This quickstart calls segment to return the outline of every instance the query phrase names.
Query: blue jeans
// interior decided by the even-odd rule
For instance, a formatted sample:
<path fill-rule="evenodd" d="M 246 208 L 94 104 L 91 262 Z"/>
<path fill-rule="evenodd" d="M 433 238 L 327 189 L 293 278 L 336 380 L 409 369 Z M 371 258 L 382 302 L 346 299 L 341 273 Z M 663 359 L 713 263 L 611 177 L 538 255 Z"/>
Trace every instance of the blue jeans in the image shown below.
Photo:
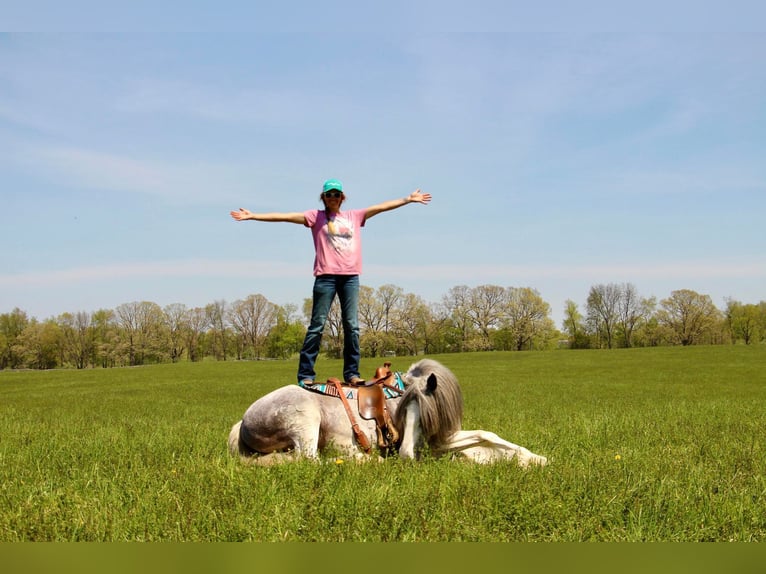
<path fill-rule="evenodd" d="M 315 278 L 313 290 L 313 302 L 311 319 L 300 354 L 298 373 L 298 381 L 314 380 L 316 375 L 314 365 L 319 353 L 323 330 L 333 301 L 337 293 L 340 305 L 344 337 L 343 358 L 344 362 L 343 373 L 344 381 L 359 376 L 360 350 L 358 313 L 359 275 L 322 275 Z"/>

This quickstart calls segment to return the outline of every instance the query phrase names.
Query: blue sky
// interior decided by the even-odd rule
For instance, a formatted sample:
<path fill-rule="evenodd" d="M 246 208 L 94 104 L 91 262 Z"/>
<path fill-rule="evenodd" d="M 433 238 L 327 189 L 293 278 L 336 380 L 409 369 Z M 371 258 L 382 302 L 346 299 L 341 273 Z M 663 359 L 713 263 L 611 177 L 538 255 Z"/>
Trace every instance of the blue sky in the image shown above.
<path fill-rule="evenodd" d="M 313 252 L 310 231 L 295 225 L 232 221 L 227 212 L 240 206 L 256 211 L 299 211 L 317 207 L 322 181 L 332 177 L 344 181 L 348 207 L 364 207 L 420 189 L 434 195 L 430 206 L 412 205 L 371 219 L 364 231 L 365 265 L 361 283 L 375 288 L 390 282 L 437 304 L 452 286 L 490 284 L 538 289 L 559 327 L 567 298 L 583 308 L 591 285 L 632 282 L 643 297 L 667 298 L 674 289 L 691 289 L 707 295 L 722 309 L 728 296 L 748 304 L 766 300 L 766 37 L 760 29 L 766 10 L 757 2 L 681 3 L 620 14 L 581 8 L 558 12 L 549 3 L 530 10 L 519 3 L 479 3 L 472 13 L 433 1 L 400 5 L 399 14 L 358 8 L 334 14 L 309 8 L 287 26 L 282 15 L 234 3 L 228 26 L 219 12 L 212 17 L 195 2 L 176 19 L 184 4 L 169 2 L 149 21 L 150 4 L 137 1 L 137 11 L 88 12 L 84 20 L 50 11 L 31 26 L 24 16 L 4 7 L 8 28 L 35 32 L 0 34 L 0 314 L 18 307 L 41 320 L 64 312 L 91 311 L 140 300 L 198 306 L 259 293 L 276 303 L 300 305 L 311 293 Z"/>

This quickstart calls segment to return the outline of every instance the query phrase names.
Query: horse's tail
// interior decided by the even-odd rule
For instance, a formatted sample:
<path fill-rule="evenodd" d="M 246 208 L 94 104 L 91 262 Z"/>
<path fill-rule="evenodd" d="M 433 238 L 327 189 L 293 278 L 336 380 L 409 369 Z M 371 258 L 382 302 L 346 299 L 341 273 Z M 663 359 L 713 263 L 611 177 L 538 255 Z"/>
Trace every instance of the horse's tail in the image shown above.
<path fill-rule="evenodd" d="M 232 428 L 229 434 L 228 441 L 228 449 L 231 456 L 247 457 L 252 456 L 255 452 L 240 439 L 240 431 L 242 423 L 240 419 Z"/>

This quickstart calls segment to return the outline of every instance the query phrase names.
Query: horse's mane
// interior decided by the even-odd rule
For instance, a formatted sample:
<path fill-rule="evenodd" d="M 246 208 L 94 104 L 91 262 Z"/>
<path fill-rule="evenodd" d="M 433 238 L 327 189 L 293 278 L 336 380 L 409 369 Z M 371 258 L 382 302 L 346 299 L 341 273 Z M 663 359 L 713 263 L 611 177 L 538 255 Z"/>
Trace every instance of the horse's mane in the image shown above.
<path fill-rule="evenodd" d="M 450 436 L 462 428 L 463 403 L 462 394 L 455 375 L 441 363 L 431 359 L 422 359 L 410 367 L 404 378 L 406 389 L 396 410 L 394 421 L 396 428 L 401 428 L 406 407 L 412 401 L 417 401 L 420 412 L 421 427 L 425 438 L 430 446 L 437 446 L 447 443 Z M 436 388 L 432 393 L 428 388 L 428 377 L 433 374 L 436 378 Z"/>

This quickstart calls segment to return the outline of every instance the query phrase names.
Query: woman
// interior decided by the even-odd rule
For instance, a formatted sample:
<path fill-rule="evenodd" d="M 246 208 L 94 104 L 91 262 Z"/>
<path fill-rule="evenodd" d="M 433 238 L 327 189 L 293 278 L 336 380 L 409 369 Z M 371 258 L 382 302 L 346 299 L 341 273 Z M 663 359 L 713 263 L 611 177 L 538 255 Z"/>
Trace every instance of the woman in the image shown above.
<path fill-rule="evenodd" d="M 359 277 L 362 268 L 361 229 L 370 218 L 380 213 L 398 208 L 411 203 L 428 204 L 432 195 L 417 190 L 404 198 L 387 201 L 364 209 L 342 211 L 341 207 L 346 198 L 341 181 L 334 179 L 325 181 L 320 197 L 325 209 L 286 213 L 254 213 L 243 208 L 229 213 L 237 221 L 250 220 L 301 224 L 311 229 L 315 248 L 313 300 L 311 319 L 300 354 L 298 373 L 298 382 L 302 385 L 313 384 L 316 375 L 314 367 L 320 348 L 322 333 L 333 300 L 337 294 L 340 303 L 344 335 L 343 376 L 345 381 L 352 384 L 359 384 L 364 382 L 359 373 L 360 350 L 358 312 Z"/>

